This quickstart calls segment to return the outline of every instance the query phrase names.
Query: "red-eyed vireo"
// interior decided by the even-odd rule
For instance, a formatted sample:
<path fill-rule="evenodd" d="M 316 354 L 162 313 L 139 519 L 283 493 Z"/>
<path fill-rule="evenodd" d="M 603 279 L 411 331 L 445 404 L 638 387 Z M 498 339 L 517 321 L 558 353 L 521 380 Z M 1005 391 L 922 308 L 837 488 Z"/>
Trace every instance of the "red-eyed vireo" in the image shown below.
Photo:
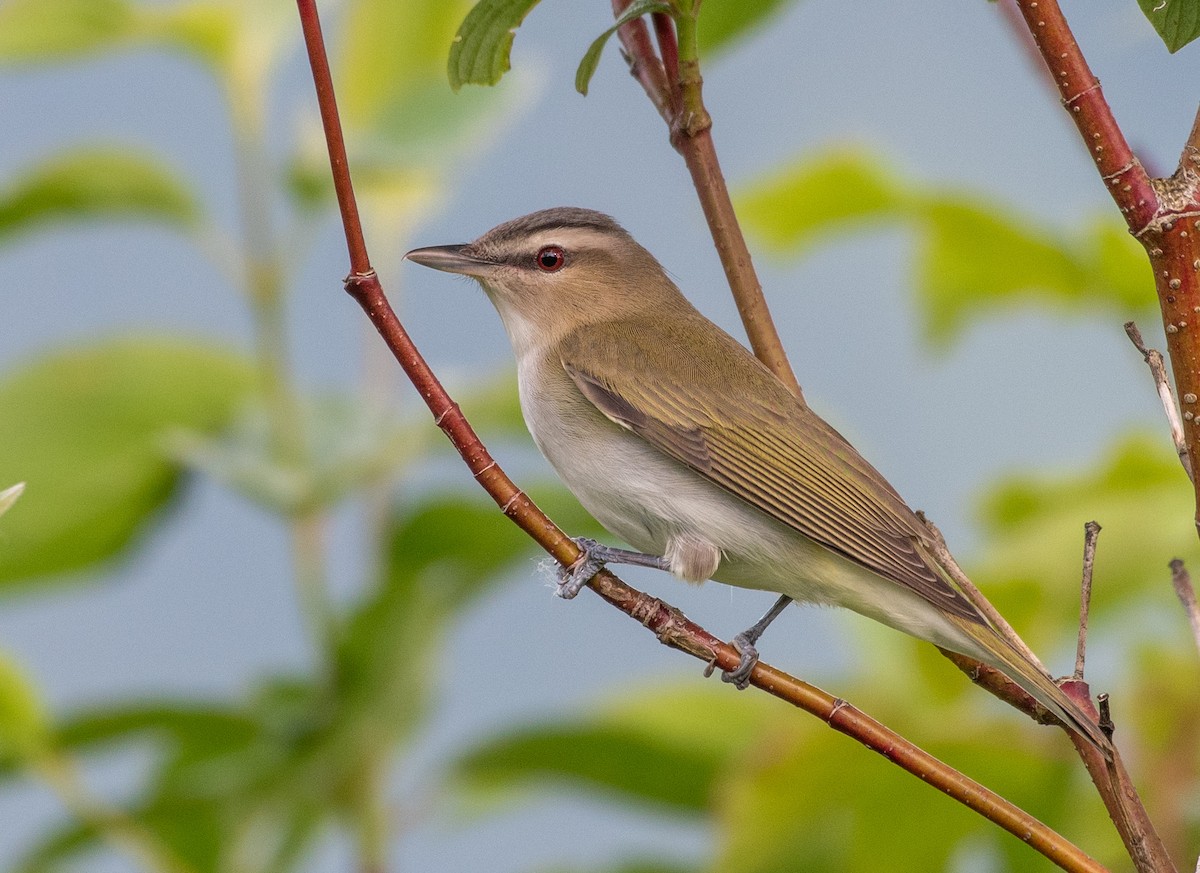
<path fill-rule="evenodd" d="M 631 552 L 582 541 L 590 555 L 561 583 L 560 594 L 572 597 L 605 560 L 658 566 L 689 582 L 716 581 L 784 595 L 763 621 L 735 639 L 744 659 L 726 678 L 743 686 L 757 657 L 752 643 L 791 598 L 801 602 L 842 606 L 1000 670 L 1063 721 L 1108 753 L 1108 741 L 1092 720 L 1052 680 L 1041 665 L 1005 639 L 956 584 L 937 556 L 931 532 L 884 479 L 843 437 L 801 402 L 741 344 L 698 312 L 679 291 L 653 256 L 608 216 L 585 209 L 557 207 L 502 224 L 469 244 L 415 249 L 405 257 L 428 267 L 472 277 L 480 283 L 501 316 L 517 359 L 521 409 L 534 441 L 569 489 L 606 529 L 639 551 Z"/>

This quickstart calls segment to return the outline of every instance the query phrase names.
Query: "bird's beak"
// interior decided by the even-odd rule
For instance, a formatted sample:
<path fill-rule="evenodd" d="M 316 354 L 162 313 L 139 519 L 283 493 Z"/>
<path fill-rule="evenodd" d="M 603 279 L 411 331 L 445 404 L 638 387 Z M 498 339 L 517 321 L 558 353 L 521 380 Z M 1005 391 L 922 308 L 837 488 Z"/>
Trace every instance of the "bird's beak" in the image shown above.
<path fill-rule="evenodd" d="M 410 251 L 403 257 L 424 266 L 443 271 L 477 277 L 485 275 L 495 268 L 495 263 L 465 253 L 467 245 L 449 245 L 419 248 Z"/>

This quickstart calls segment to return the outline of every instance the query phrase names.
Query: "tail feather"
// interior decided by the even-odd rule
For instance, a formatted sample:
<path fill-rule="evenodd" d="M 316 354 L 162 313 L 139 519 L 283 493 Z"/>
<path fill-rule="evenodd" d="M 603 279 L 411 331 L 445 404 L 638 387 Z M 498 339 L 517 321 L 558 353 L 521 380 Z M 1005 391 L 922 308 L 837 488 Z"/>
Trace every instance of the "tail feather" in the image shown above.
<path fill-rule="evenodd" d="M 1074 731 L 1088 740 L 1111 762 L 1113 755 L 1111 742 L 1089 715 L 1059 687 L 1041 666 L 1032 662 L 989 626 L 963 621 L 957 623 L 977 644 L 981 651 L 976 653 L 966 653 L 983 661 L 1001 672 Z"/>

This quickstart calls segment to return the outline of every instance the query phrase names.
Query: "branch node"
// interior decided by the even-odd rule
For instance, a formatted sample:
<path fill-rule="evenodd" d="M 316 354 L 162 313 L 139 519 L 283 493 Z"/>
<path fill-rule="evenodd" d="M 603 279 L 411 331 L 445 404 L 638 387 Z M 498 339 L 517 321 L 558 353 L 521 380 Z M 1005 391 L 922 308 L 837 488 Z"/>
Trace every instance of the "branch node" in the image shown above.
<path fill-rule="evenodd" d="M 1076 102 L 1090 93 L 1101 89 L 1101 85 L 1099 79 L 1093 79 L 1093 83 L 1088 87 L 1069 98 L 1064 98 L 1062 101 L 1063 106 L 1069 108 Z"/>
<path fill-rule="evenodd" d="M 435 426 L 444 430 L 443 423 L 447 418 L 452 416 L 462 418 L 461 409 L 457 402 L 452 401 L 440 412 L 435 417 Z M 478 472 L 475 477 L 478 477 Z"/>
<path fill-rule="evenodd" d="M 1123 166 L 1115 171 L 1101 176 L 1101 180 L 1109 184 L 1124 174 L 1132 170 L 1138 165 L 1138 160 L 1134 158 Z"/>
<path fill-rule="evenodd" d="M 526 496 L 523 491 L 518 489 L 501 507 L 501 510 L 504 515 L 511 517 L 514 515 L 514 507 Z M 475 477 L 478 479 L 478 473 Z"/>

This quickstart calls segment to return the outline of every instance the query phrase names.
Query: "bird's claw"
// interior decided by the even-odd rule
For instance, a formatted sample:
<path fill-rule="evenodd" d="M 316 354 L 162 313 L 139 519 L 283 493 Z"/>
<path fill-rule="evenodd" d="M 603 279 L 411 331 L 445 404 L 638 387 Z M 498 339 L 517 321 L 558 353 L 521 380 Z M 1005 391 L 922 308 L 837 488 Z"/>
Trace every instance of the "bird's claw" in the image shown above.
<path fill-rule="evenodd" d="M 568 567 L 561 567 L 558 572 L 559 581 L 555 592 L 558 597 L 567 600 L 573 599 L 604 566 L 606 562 L 595 555 L 599 542 L 583 536 L 572 539 L 580 549 L 582 553 L 575 563 Z"/>
<path fill-rule="evenodd" d="M 738 652 L 740 657 L 738 666 L 731 670 L 723 671 L 721 675 L 722 681 L 733 684 L 738 690 L 744 690 L 749 687 L 751 674 L 759 659 L 758 651 L 745 633 L 739 633 L 732 639 L 732 645 Z M 706 677 L 711 675 L 715 666 L 715 658 L 705 673 Z"/>

